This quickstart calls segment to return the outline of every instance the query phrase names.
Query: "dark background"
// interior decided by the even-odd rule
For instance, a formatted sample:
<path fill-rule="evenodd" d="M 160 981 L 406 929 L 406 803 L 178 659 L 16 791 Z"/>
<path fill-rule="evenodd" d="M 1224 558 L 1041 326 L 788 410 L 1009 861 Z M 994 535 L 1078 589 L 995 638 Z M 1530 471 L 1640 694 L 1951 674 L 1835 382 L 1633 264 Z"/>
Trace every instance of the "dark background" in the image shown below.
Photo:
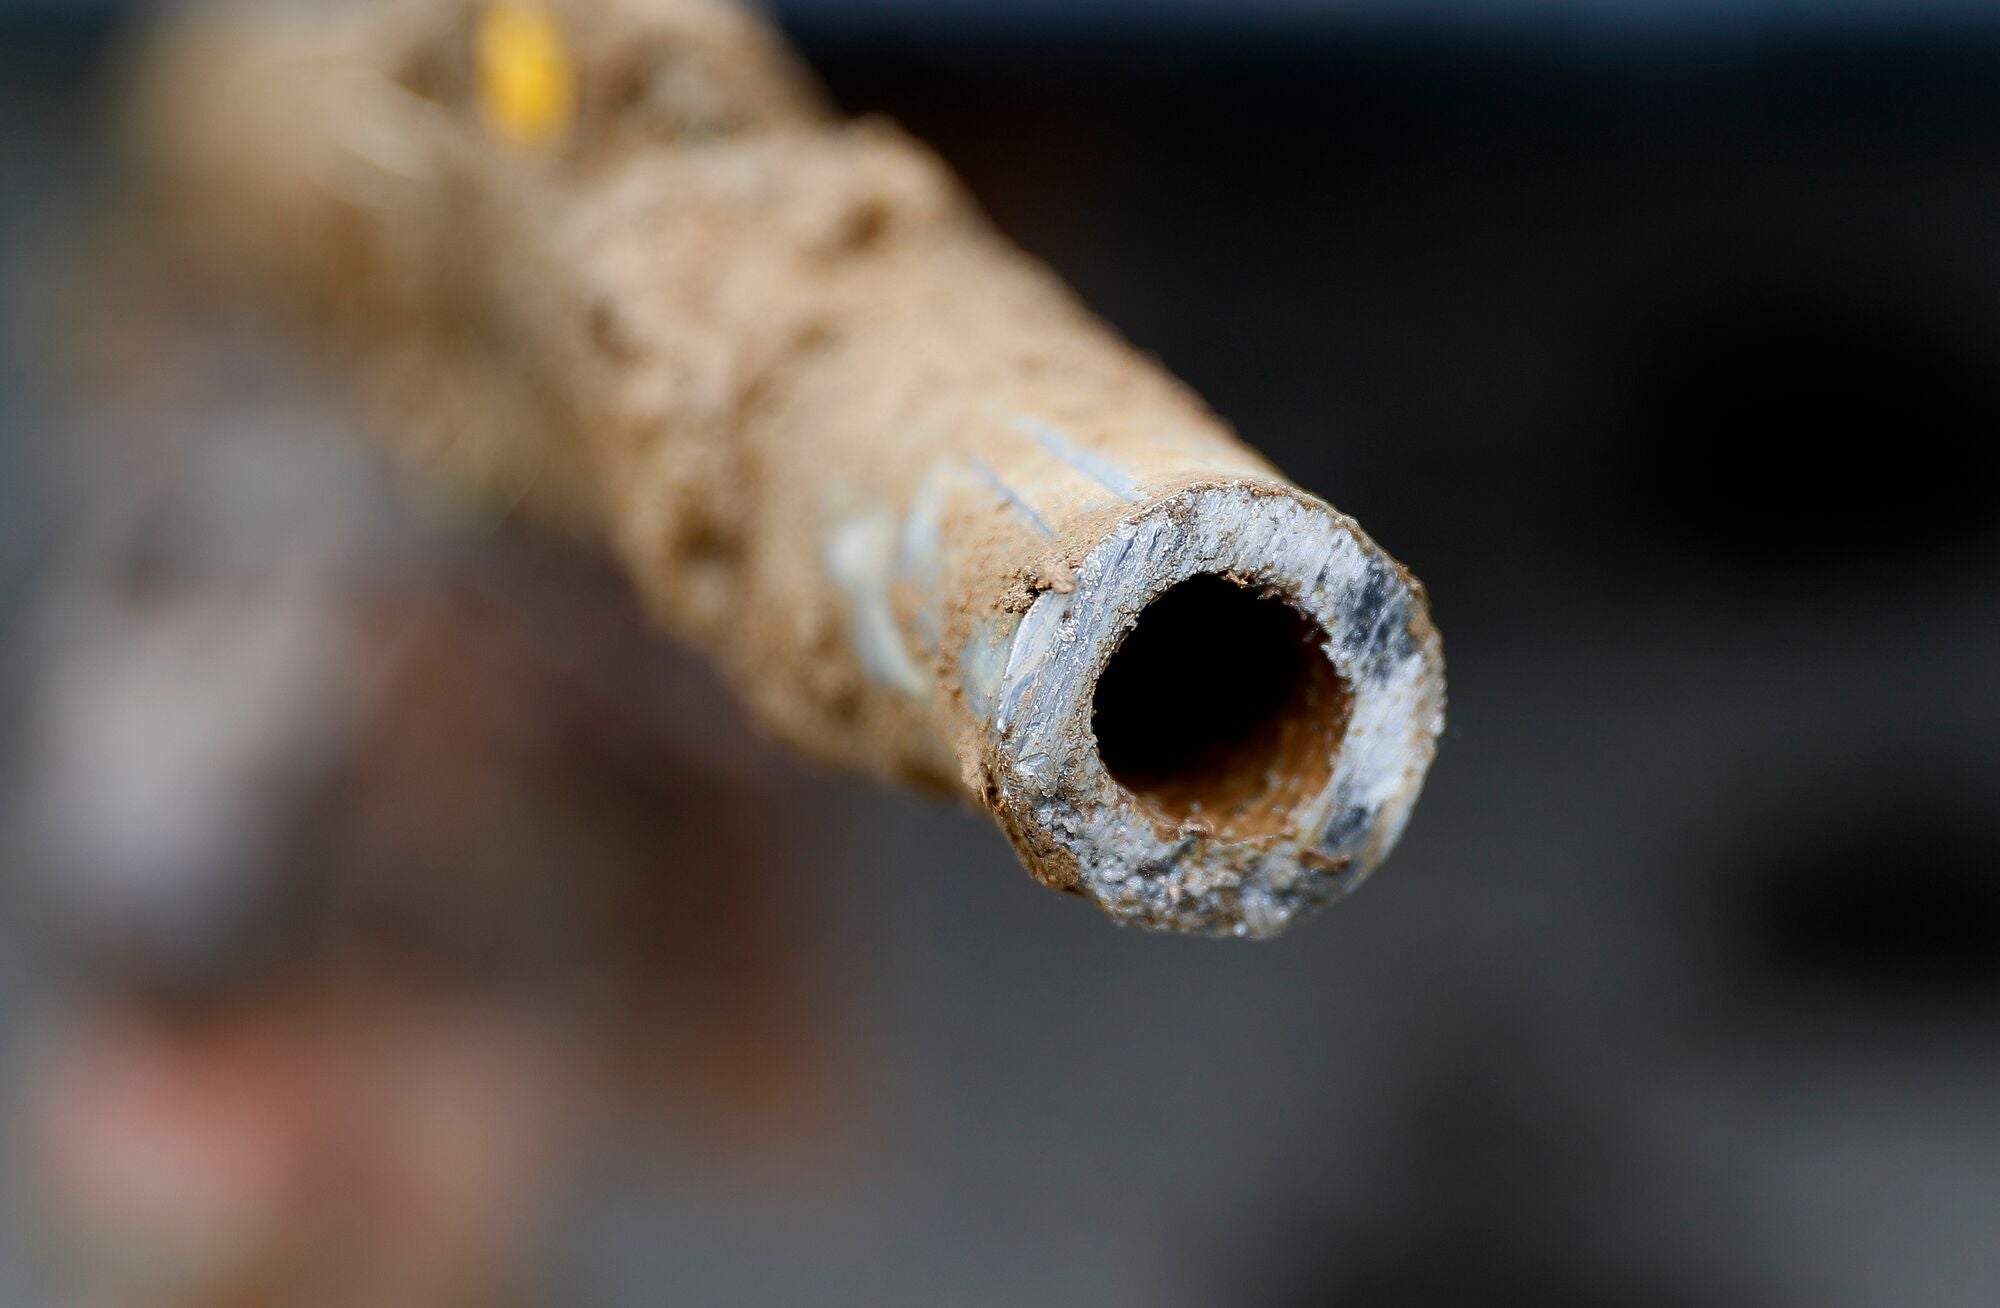
<path fill-rule="evenodd" d="M 795 3 L 778 10 L 845 106 L 891 114 L 941 148 L 1009 233 L 1060 269 L 1109 320 L 1191 383 L 1294 477 L 1354 515 L 1428 584 L 1451 664 L 1452 720 L 1431 784 L 1399 855 L 1355 901 L 1265 947 L 1124 934 L 1019 876 L 1001 839 L 972 817 L 842 783 L 843 843 L 824 874 L 860 996 L 874 1145 L 847 1175 L 787 1194 L 719 1192 L 699 1179 L 609 1179 L 563 1238 L 572 1277 L 604 1303 L 1587 1305 L 1990 1305 L 2000 1293 L 2000 225 L 2000 18 L 1978 5 L 1443 5 Z M 10 343 L 0 362 L 0 622 L 18 610 L 63 515 L 45 472 L 63 394 L 46 365 L 60 240 L 98 200 L 114 6 L 0 5 L 0 110 Z"/>

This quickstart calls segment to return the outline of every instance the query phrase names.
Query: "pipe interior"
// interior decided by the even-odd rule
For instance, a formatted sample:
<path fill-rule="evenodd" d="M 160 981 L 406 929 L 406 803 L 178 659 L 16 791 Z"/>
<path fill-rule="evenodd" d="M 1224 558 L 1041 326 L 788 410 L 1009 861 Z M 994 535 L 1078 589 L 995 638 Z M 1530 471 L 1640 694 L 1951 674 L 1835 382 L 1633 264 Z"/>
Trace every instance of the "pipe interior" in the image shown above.
<path fill-rule="evenodd" d="M 1283 830 L 1298 807 L 1320 793 L 1331 777 L 1350 714 L 1352 692 L 1325 652 L 1328 636 L 1318 624 L 1280 597 L 1219 575 L 1200 575 L 1178 584 L 1150 603 L 1109 659 L 1094 688 L 1093 723 L 1100 758 L 1110 775 L 1150 814 L 1170 825 L 1236 839 Z"/>

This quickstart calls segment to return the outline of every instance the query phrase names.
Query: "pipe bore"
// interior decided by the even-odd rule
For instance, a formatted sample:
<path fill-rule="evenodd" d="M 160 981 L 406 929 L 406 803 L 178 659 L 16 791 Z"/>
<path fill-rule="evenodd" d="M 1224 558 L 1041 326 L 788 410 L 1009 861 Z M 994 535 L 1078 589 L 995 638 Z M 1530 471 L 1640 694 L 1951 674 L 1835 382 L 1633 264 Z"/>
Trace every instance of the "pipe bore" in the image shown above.
<path fill-rule="evenodd" d="M 1145 609 L 1108 662 L 1094 689 L 1093 728 L 1105 770 L 1150 814 L 1173 827 L 1199 827 L 1226 838 L 1246 838 L 1282 830 L 1300 804 L 1317 795 L 1330 779 L 1351 710 L 1351 691 L 1324 651 L 1328 638 L 1319 625 L 1277 595 L 1250 589 L 1222 576 L 1206 573 L 1174 585 Z"/>

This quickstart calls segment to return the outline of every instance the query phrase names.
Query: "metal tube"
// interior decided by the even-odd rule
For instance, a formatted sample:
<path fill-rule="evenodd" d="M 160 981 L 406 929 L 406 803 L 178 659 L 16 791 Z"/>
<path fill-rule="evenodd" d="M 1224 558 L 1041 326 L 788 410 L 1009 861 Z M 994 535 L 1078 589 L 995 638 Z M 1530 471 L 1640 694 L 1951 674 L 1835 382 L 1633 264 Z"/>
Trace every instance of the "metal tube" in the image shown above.
<path fill-rule="evenodd" d="M 1443 720 L 1443 657 L 1418 584 L 1350 520 L 1283 479 L 1181 385 L 1090 316 L 1056 278 L 993 232 L 935 157 L 887 124 L 835 120 L 765 25 L 711 0 L 381 0 L 328 14 L 253 1 L 192 20 L 159 53 L 147 122 L 178 218 L 225 264 L 280 290 L 343 343 L 409 451 L 443 481 L 578 527 L 616 553 L 665 625 L 706 649 L 767 726 L 811 754 L 901 782 L 965 793 L 992 812 L 1034 876 L 1144 926 L 1262 937 L 1351 888 L 1389 853 L 1418 795 Z"/>

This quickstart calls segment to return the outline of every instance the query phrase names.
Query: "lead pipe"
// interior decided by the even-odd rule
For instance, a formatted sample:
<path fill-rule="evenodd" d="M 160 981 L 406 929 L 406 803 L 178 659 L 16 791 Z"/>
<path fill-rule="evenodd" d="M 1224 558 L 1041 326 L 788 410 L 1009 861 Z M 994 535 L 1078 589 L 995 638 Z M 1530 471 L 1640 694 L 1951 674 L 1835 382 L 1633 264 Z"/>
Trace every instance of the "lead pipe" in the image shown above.
<path fill-rule="evenodd" d="M 1263 937 L 1354 887 L 1397 843 L 1431 762 L 1445 701 L 1442 652 L 1419 585 L 1347 517 L 1284 479 L 1180 383 L 1106 329 L 1051 273 L 998 236 L 935 156 L 887 123 L 836 118 L 768 26 L 743 9 L 710 0 L 379 0 L 315 7 L 240 0 L 185 17 L 156 45 L 140 124 L 170 222 L 221 268 L 273 293 L 340 347 L 408 455 L 443 485 L 586 533 L 618 556 L 659 621 L 708 653 L 765 725 L 809 754 L 901 783 L 961 793 L 990 812 L 1038 881 L 1088 897 L 1121 923 Z"/>

